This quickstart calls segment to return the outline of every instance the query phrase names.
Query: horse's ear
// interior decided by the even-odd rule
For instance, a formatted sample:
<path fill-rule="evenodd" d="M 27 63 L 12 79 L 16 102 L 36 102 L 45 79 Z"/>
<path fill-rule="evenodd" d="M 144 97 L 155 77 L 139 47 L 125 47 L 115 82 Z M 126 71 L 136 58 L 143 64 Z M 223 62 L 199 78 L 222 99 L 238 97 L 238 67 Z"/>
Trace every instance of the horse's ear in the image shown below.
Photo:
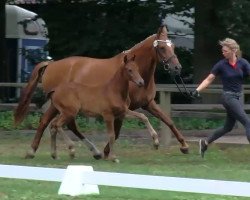
<path fill-rule="evenodd" d="M 127 55 L 125 55 L 124 58 L 124 63 L 126 64 L 128 60 L 127 57 Z"/>
<path fill-rule="evenodd" d="M 162 26 L 158 29 L 157 35 L 159 36 L 161 34 L 167 34 L 168 33 L 167 30 L 166 26 L 164 25 Z"/>

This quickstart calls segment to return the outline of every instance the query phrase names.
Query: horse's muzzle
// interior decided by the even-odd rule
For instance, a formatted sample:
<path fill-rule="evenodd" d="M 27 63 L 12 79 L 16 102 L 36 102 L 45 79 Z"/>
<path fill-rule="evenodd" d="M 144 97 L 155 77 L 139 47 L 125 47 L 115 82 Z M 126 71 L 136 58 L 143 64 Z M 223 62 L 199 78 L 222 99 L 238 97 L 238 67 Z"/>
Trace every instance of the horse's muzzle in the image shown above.
<path fill-rule="evenodd" d="M 143 85 L 145 84 L 143 79 L 136 82 L 136 83 L 138 86 L 139 87 L 145 86 Z"/>
<path fill-rule="evenodd" d="M 180 75 L 181 74 L 182 66 L 180 65 L 176 65 L 173 67 L 173 71 L 172 69 L 170 73 L 171 73 L 175 75 Z"/>

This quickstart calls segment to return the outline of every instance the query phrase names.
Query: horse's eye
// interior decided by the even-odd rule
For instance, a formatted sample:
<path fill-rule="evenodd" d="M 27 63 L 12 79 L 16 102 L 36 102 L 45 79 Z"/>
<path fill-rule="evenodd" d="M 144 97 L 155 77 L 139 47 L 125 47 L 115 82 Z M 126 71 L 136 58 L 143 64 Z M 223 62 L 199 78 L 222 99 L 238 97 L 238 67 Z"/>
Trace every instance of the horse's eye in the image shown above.
<path fill-rule="evenodd" d="M 132 69 L 127 70 L 131 73 L 132 73 Z"/>

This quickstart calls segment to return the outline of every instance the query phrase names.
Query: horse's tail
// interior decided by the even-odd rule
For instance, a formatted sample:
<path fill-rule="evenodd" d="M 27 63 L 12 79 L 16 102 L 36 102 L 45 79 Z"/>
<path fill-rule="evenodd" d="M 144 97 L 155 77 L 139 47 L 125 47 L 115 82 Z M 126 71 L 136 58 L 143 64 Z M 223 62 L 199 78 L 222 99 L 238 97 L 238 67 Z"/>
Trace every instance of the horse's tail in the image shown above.
<path fill-rule="evenodd" d="M 49 64 L 49 60 L 48 62 L 42 62 L 36 65 L 32 73 L 28 83 L 26 87 L 22 89 L 22 90 L 18 105 L 14 112 L 14 122 L 15 126 L 22 122 L 29 109 L 29 105 L 31 101 L 32 94 L 33 94 L 38 84 L 38 83 L 42 76 L 44 71 L 48 65 Z"/>

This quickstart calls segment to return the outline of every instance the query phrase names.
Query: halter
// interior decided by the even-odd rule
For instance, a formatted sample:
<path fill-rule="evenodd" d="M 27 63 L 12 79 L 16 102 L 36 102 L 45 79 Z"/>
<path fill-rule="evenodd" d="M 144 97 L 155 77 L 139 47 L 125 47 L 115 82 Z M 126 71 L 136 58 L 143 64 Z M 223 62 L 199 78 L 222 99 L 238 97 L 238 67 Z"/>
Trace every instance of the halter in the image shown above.
<path fill-rule="evenodd" d="M 171 72 L 170 74 L 169 63 L 172 60 L 170 59 L 176 58 L 176 55 L 174 54 L 170 56 L 170 57 L 166 59 L 160 54 L 158 49 L 157 47 L 160 41 L 161 42 L 166 43 L 167 46 L 171 47 L 173 43 L 172 44 L 171 40 L 167 39 L 168 40 L 154 40 L 153 45 L 156 50 L 156 51 L 158 55 L 161 59 L 161 63 L 163 64 L 164 70 L 165 70 L 169 73 L 171 77 L 178 89 L 180 93 L 184 96 L 188 98 L 192 98 L 191 97 L 190 91 L 188 91 L 183 80 L 181 76 L 179 74 L 178 76 L 181 81 L 181 83 L 184 89 L 184 92 L 181 90 L 177 82 L 175 77 L 178 75 L 173 75 Z"/>

